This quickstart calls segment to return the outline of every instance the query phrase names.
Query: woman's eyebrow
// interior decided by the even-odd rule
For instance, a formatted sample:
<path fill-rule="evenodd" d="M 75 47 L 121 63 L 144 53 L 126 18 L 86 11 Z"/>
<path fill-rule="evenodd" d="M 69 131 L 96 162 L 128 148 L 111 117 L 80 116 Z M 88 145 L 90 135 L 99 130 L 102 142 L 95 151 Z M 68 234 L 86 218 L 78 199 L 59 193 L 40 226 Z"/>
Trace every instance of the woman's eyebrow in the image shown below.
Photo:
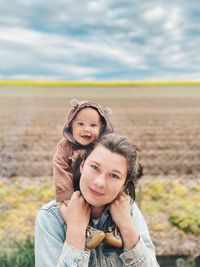
<path fill-rule="evenodd" d="M 93 160 L 90 160 L 91 163 L 95 163 L 96 165 L 101 166 L 99 163 Z"/>

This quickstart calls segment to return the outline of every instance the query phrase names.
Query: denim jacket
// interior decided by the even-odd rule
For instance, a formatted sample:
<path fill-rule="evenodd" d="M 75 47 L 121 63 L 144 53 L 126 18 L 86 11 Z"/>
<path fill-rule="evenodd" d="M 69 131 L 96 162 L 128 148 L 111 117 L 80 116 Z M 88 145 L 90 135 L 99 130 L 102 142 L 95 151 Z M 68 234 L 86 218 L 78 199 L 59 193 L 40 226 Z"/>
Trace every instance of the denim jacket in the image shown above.
<path fill-rule="evenodd" d="M 129 251 L 124 248 L 115 248 L 108 245 L 103 242 L 95 249 L 82 251 L 71 246 L 65 242 L 66 236 L 66 225 L 60 213 L 56 201 L 51 201 L 40 209 L 36 218 L 35 235 L 35 267 L 112 267 L 159 267 L 155 255 L 154 247 L 149 235 L 146 223 L 140 211 L 135 203 L 133 203 L 131 213 L 140 237 L 139 241 L 133 249 Z M 113 223 L 108 209 L 105 209 L 100 218 L 97 225 L 97 228 L 104 231 Z"/>

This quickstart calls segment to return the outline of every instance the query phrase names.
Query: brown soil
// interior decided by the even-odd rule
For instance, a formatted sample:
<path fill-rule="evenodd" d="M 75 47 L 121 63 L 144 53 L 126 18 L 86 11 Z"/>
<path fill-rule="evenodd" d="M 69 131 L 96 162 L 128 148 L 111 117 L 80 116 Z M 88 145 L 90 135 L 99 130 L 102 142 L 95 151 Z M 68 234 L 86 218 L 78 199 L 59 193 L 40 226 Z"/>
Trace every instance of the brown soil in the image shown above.
<path fill-rule="evenodd" d="M 117 130 L 121 133 L 127 135 L 137 143 L 142 150 L 141 159 L 144 166 L 145 173 L 149 175 L 188 175 L 198 176 L 200 173 L 200 166 L 199 162 L 200 154 L 200 98 L 173 97 L 142 97 L 118 98 L 109 96 L 109 98 L 101 99 L 93 99 L 100 103 L 112 107 L 113 113 L 112 120 Z M 0 161 L 1 167 L 0 172 L 0 176 L 6 177 L 17 176 L 35 176 L 52 175 L 52 157 L 56 148 L 56 144 L 62 135 L 62 130 L 69 105 L 69 98 L 52 97 L 48 99 L 48 95 L 40 97 L 32 97 L 1 97 L 0 102 Z"/>

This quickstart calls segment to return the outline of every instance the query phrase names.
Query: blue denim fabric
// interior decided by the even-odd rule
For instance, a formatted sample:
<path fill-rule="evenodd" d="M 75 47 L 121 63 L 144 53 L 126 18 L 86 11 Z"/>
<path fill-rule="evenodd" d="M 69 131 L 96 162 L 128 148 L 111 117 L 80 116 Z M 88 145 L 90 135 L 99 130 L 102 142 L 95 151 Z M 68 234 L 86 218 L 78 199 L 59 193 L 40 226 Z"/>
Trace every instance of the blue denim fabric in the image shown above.
<path fill-rule="evenodd" d="M 65 242 L 66 232 L 66 225 L 60 213 L 56 201 L 51 201 L 40 209 L 37 216 L 35 230 L 35 267 L 112 267 L 159 267 L 159 266 L 156 260 L 154 248 L 149 235 L 146 223 L 136 204 L 132 202 L 132 208 L 131 213 L 137 229 L 140 235 L 140 239 L 135 247 L 129 251 L 123 248 L 118 249 L 110 246 L 102 242 L 97 248 L 90 251 L 88 250 L 82 251 L 71 246 Z M 100 218 L 96 228 L 106 231 L 113 222 L 109 212 L 106 208 Z"/>

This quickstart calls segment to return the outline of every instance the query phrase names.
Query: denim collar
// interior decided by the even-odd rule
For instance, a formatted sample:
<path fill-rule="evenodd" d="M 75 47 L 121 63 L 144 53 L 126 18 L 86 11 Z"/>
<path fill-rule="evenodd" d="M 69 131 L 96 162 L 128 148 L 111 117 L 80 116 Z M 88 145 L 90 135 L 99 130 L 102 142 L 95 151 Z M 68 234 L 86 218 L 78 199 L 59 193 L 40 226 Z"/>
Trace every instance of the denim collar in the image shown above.
<path fill-rule="evenodd" d="M 103 211 L 96 226 L 97 229 L 105 231 L 113 224 L 113 221 L 109 210 L 107 206 Z M 91 223 L 92 225 L 92 222 Z"/>

